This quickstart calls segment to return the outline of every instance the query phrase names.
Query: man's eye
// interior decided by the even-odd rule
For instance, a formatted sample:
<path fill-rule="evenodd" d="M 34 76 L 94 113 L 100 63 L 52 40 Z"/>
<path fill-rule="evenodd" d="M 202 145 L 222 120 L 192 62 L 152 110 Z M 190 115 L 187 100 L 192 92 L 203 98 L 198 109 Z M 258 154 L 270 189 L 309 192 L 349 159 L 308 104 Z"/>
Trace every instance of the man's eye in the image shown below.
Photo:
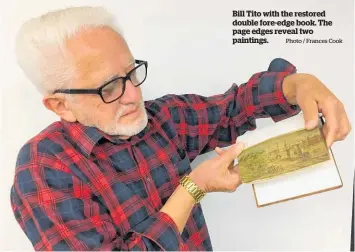
<path fill-rule="evenodd" d="M 110 83 L 109 85 L 105 86 L 105 88 L 103 88 L 102 92 L 106 94 L 108 94 L 112 93 L 119 84 L 119 80 L 117 80 L 115 81 Z"/>
<path fill-rule="evenodd" d="M 103 93 L 108 94 L 112 93 L 114 91 L 114 87 L 112 86 L 108 87 L 105 87 L 102 91 Z"/>

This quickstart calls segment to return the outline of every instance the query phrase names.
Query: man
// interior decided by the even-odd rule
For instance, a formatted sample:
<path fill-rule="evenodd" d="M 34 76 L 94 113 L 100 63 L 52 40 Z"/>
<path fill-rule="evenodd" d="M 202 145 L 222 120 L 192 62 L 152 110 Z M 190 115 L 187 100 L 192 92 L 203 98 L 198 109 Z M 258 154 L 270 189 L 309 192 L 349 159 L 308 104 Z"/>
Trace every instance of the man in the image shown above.
<path fill-rule="evenodd" d="M 328 145 L 345 137 L 350 132 L 350 125 L 342 103 L 314 76 L 307 74 L 298 74 L 293 65 L 282 59 L 274 59 L 266 71 L 254 74 L 245 84 L 233 86 L 223 94 L 207 97 L 192 94 L 186 95 L 167 95 L 155 100 L 143 102 L 140 86 L 146 80 L 148 65 L 146 61 L 134 58 L 110 14 L 101 8 L 82 7 L 55 11 L 29 21 L 21 28 L 17 40 L 17 53 L 20 65 L 28 77 L 42 93 L 44 105 L 62 119 L 52 124 L 26 143 L 19 152 L 11 198 L 14 215 L 36 250 L 211 250 L 212 246 L 199 202 L 206 193 L 219 191 L 232 192 L 241 184 L 237 167 L 233 167 L 233 161 L 243 149 L 243 145 L 236 142 L 237 137 L 256 127 L 255 119 L 269 116 L 276 122 L 294 115 L 303 110 L 307 129 L 317 126 L 319 110 L 326 118 L 324 131 Z M 191 171 L 190 164 L 197 156 L 215 149 L 219 155 L 204 162 Z M 220 147 L 232 146 L 223 152 Z"/>

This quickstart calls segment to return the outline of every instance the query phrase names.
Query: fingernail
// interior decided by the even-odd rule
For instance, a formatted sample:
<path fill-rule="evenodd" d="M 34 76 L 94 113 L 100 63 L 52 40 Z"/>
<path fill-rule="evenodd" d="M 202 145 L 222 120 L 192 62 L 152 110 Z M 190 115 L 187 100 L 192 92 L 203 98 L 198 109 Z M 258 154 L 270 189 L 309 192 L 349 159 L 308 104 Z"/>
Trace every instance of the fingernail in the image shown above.
<path fill-rule="evenodd" d="M 308 121 L 306 124 L 306 127 L 309 128 L 313 128 L 317 126 L 317 121 L 314 120 L 310 120 L 312 121 Z"/>
<path fill-rule="evenodd" d="M 329 148 L 330 148 L 332 144 L 330 143 L 332 142 L 330 138 L 329 137 L 326 139 L 326 143 L 328 147 Z"/>

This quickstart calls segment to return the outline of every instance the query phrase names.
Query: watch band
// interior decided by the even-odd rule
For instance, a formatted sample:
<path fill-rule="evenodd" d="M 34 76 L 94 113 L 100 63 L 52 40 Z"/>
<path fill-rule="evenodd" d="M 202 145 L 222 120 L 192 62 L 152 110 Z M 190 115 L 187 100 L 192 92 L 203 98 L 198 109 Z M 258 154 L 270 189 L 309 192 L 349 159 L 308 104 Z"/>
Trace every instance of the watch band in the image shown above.
<path fill-rule="evenodd" d="M 179 182 L 181 186 L 185 188 L 195 200 L 197 204 L 198 203 L 199 203 L 201 199 L 205 196 L 206 193 L 202 190 L 193 182 L 189 176 L 185 175 Z"/>

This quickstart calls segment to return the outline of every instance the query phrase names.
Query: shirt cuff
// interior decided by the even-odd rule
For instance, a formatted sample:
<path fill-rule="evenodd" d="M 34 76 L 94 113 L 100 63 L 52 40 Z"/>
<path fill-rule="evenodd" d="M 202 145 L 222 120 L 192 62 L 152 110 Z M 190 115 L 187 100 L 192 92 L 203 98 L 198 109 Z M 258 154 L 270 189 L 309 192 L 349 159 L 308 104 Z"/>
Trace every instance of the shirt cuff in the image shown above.
<path fill-rule="evenodd" d="M 284 78 L 296 72 L 296 67 L 289 62 L 285 60 L 280 58 L 275 58 L 270 64 L 267 71 L 255 74 L 250 79 L 252 83 L 258 85 L 253 85 L 252 99 L 253 99 L 256 106 L 255 112 L 256 110 L 267 116 L 272 118 L 273 122 L 277 122 L 282 120 L 293 116 L 299 113 L 301 110 L 299 106 L 288 103 L 282 89 Z M 254 88 L 257 87 L 257 90 Z"/>
<path fill-rule="evenodd" d="M 148 242 L 153 242 L 160 247 L 161 250 L 168 251 L 179 251 L 184 250 L 184 245 L 179 231 L 175 223 L 170 216 L 163 212 L 158 212 L 154 214 L 154 215 L 140 223 L 134 227 L 133 227 L 131 231 L 140 235 L 148 240 Z"/>

